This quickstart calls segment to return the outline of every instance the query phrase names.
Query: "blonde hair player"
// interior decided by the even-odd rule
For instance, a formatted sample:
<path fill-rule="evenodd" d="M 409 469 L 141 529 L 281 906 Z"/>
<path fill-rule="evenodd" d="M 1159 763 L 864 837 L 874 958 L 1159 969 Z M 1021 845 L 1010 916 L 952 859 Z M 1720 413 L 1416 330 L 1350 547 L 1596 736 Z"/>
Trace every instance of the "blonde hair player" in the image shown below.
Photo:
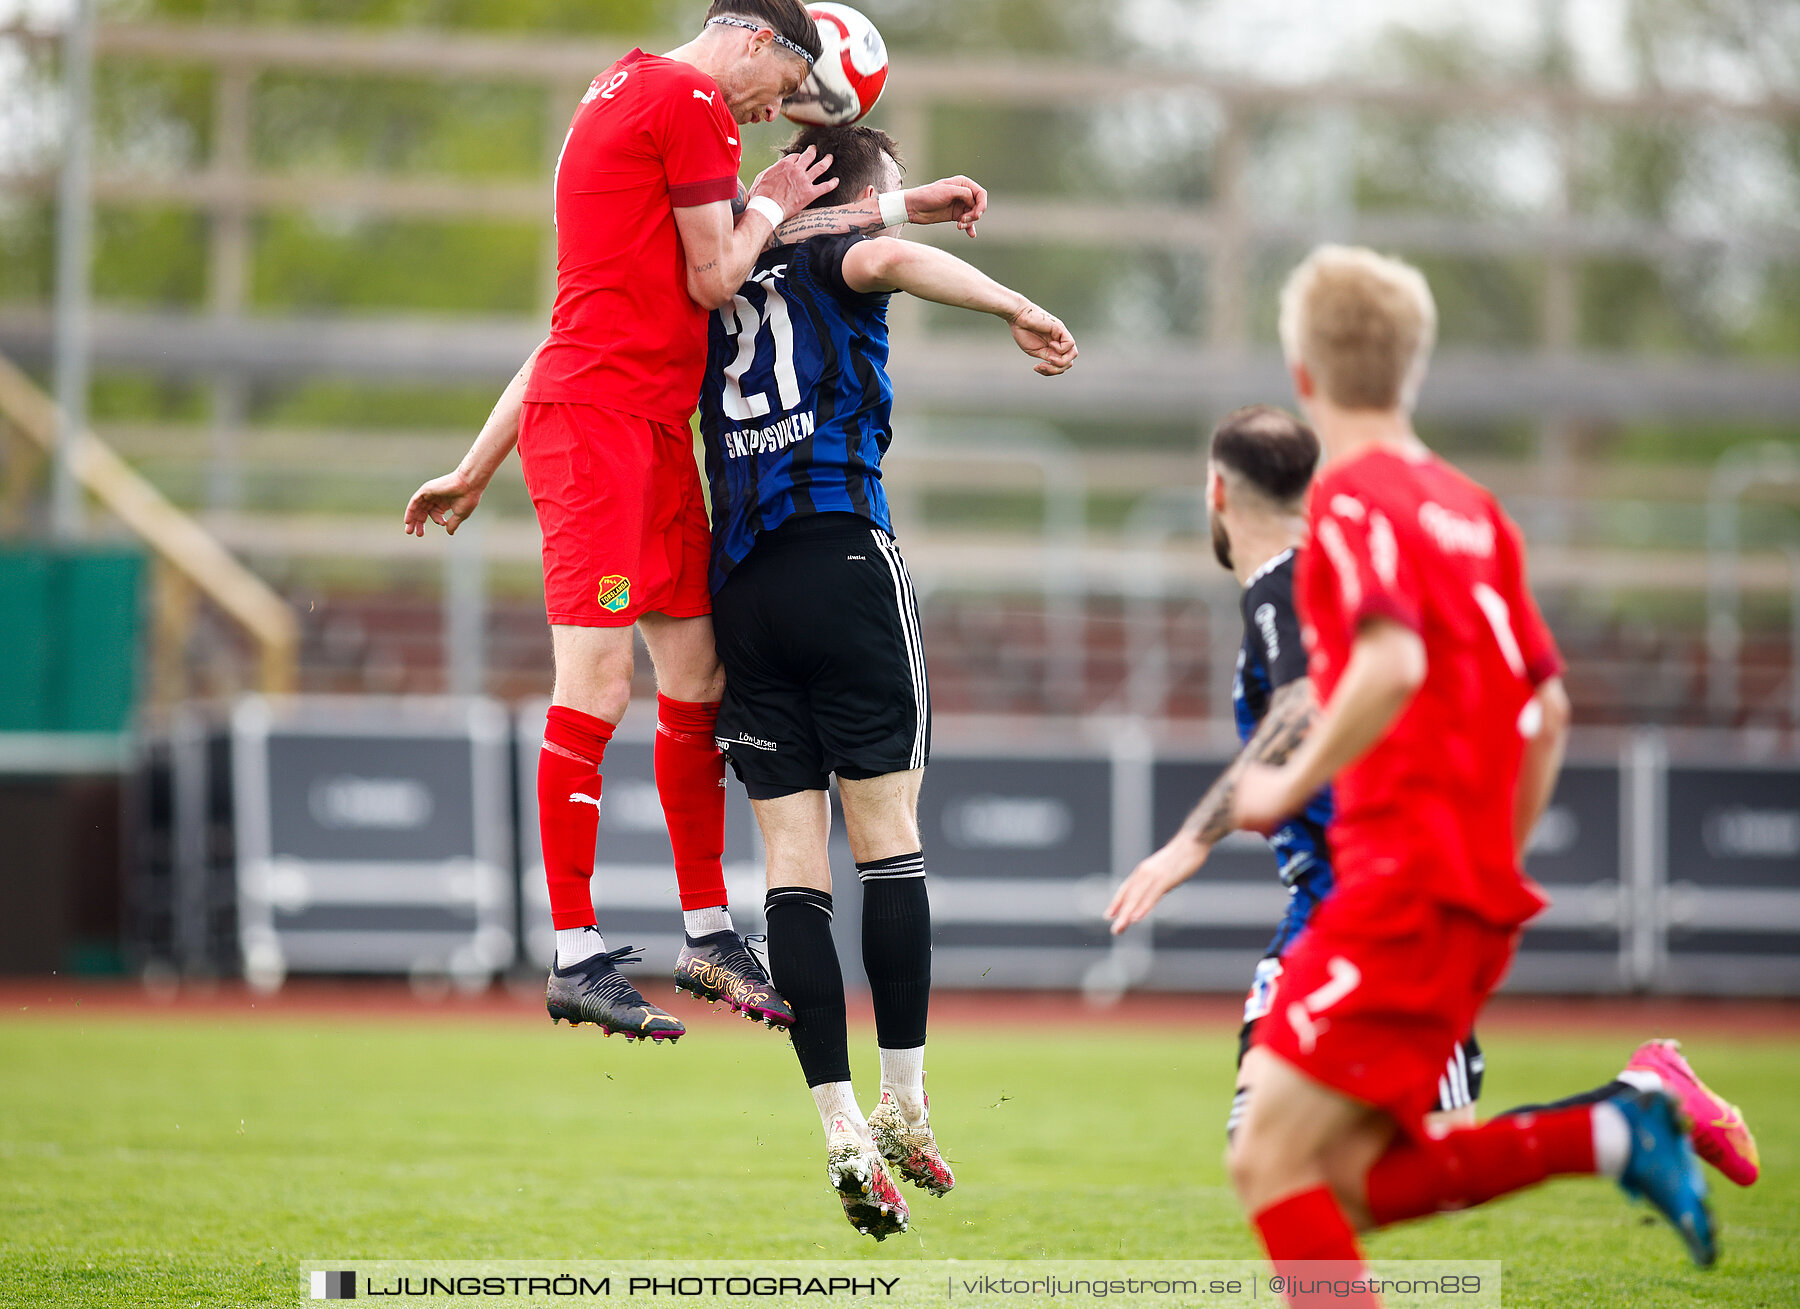
<path fill-rule="evenodd" d="M 1601 1101 L 1432 1132 L 1425 1127 L 1444 1065 L 1509 965 L 1520 929 L 1546 902 L 1521 869 L 1522 847 L 1556 784 L 1569 717 L 1560 656 L 1527 586 L 1521 535 L 1491 495 L 1426 449 L 1411 422 L 1436 333 L 1436 307 L 1418 270 L 1365 249 L 1321 246 L 1295 270 L 1281 292 L 1280 335 L 1296 394 L 1325 452 L 1309 501 L 1309 539 L 1296 587 L 1321 714 L 1303 743 L 1279 766 L 1257 763 L 1243 769 L 1233 806 L 1234 825 L 1267 832 L 1332 782 L 1337 806 L 1329 831 L 1338 884 L 1287 954 L 1244 1064 L 1255 1087 L 1228 1156 L 1232 1181 L 1277 1270 L 1291 1275 L 1290 1304 L 1326 1303 L 1303 1276 L 1315 1260 L 1361 1270 L 1356 1232 L 1485 1202 L 1560 1174 L 1603 1174 L 1652 1203 L 1676 1228 L 1699 1266 L 1717 1255 L 1705 1185 L 1669 1091 L 1626 1089 Z M 1361 1284 L 1334 1305 L 1379 1306 L 1379 1294 Z"/>

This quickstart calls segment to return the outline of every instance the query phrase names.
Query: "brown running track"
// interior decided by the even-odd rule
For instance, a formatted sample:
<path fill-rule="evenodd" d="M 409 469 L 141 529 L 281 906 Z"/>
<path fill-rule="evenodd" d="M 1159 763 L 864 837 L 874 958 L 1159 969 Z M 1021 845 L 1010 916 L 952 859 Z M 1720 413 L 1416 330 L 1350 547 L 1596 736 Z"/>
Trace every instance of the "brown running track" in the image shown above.
<path fill-rule="evenodd" d="M 295 978 L 274 995 L 258 995 L 237 981 L 154 989 L 134 981 L 51 978 L 0 978 L 0 1016 L 66 1019 L 90 1015 L 197 1019 L 231 1017 L 319 1020 L 534 1022 L 542 1019 L 542 983 L 534 978 L 467 996 L 453 991 L 423 995 L 401 980 Z M 1652 997 L 1560 997 L 1500 996 L 1489 1005 L 1479 1025 L 1482 1031 L 1522 1031 L 1548 1034 L 1601 1032 L 1638 1039 L 1655 1035 L 1725 1036 L 1785 1040 L 1800 1038 L 1800 999 L 1711 1000 Z M 1131 994 L 1112 1007 L 1097 1006 L 1070 992 L 935 991 L 930 1012 L 933 1026 L 1070 1030 L 1167 1029 L 1178 1027 L 1215 1030 L 1236 1028 L 1243 1003 L 1238 995 Z M 677 995 L 668 982 L 644 983 L 647 995 L 691 1027 L 744 1020 Z M 866 995 L 851 995 L 851 1020 L 866 1023 L 871 1019 Z"/>

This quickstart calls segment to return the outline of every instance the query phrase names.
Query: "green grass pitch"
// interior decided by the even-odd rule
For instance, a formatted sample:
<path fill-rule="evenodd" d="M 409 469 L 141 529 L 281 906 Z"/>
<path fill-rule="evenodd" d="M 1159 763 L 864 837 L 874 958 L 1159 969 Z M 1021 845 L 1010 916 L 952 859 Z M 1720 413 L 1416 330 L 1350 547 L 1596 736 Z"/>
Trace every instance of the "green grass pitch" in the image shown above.
<path fill-rule="evenodd" d="M 0 1021 L 0 1304 L 201 1306 L 298 1302 L 302 1260 L 334 1253 L 365 1258 L 1249 1258 L 1257 1252 L 1221 1170 L 1222 1120 L 1229 1096 L 1233 1037 L 1223 1029 L 940 1031 L 928 1058 L 935 1126 L 958 1171 L 959 1189 L 938 1202 L 913 1191 L 914 1230 L 879 1247 L 849 1230 L 823 1180 L 819 1125 L 785 1040 L 746 1025 L 704 1024 L 676 1049 L 638 1048 L 520 1014 L 518 1021 L 141 1016 L 46 1018 L 25 1012 Z M 1372 1256 L 1503 1259 L 1507 1306 L 1800 1305 L 1799 1042 L 1683 1036 L 1697 1069 L 1744 1108 L 1760 1139 L 1765 1179 L 1747 1192 L 1711 1175 L 1724 1234 L 1721 1266 L 1705 1275 L 1690 1268 L 1673 1234 L 1605 1182 L 1567 1179 L 1489 1207 L 1374 1236 Z M 1516 1030 L 1492 1032 L 1486 1108 L 1556 1095 L 1606 1080 L 1641 1034 L 1545 1036 Z M 854 1034 L 859 1088 L 874 1086 L 873 1034 Z"/>

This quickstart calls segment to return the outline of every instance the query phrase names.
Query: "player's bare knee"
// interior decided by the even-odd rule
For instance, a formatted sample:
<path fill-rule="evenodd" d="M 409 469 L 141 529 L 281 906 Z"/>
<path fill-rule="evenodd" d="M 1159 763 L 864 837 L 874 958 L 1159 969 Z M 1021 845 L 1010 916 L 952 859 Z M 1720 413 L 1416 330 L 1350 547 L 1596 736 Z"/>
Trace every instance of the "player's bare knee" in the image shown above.
<path fill-rule="evenodd" d="M 1247 1124 L 1239 1129 L 1228 1148 L 1227 1167 L 1234 1189 L 1246 1206 L 1254 1210 L 1264 1206 L 1274 1191 L 1289 1183 L 1305 1163 L 1285 1149 L 1277 1135 L 1249 1132 Z"/>
<path fill-rule="evenodd" d="M 616 724 L 621 720 L 629 703 L 635 662 L 631 631 L 623 628 L 597 628 L 557 625 L 551 627 L 555 674 L 553 702 Z"/>
<path fill-rule="evenodd" d="M 670 699 L 692 703 L 709 704 L 718 702 L 723 697 L 725 678 L 723 667 L 715 658 L 709 664 L 698 659 L 678 668 L 666 670 L 662 666 L 657 667 L 658 690 Z"/>
<path fill-rule="evenodd" d="M 922 770 L 913 769 L 862 779 L 838 779 L 846 828 L 854 859 L 861 864 L 920 851 L 922 842 L 917 820 L 918 795 Z"/>
<path fill-rule="evenodd" d="M 668 698 L 691 703 L 715 703 L 723 696 L 725 674 L 717 653 L 713 625 L 710 616 L 675 618 L 651 612 L 640 619 L 639 625 L 652 661 L 659 691 Z"/>
<path fill-rule="evenodd" d="M 829 855 L 830 809 L 826 792 L 803 790 L 773 798 L 751 800 L 765 848 L 768 887 L 801 886 L 829 892 L 832 886 Z"/>

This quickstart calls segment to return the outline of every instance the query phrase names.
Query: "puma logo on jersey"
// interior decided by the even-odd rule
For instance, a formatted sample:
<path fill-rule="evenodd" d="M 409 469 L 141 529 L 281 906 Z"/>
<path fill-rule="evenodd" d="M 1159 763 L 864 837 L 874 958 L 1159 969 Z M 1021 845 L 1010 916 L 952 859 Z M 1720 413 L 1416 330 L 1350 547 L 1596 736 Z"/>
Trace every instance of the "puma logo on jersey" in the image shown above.
<path fill-rule="evenodd" d="M 712 105 L 714 93 L 704 92 L 695 87 L 692 91 L 693 97 Z"/>
<path fill-rule="evenodd" d="M 568 798 L 569 802 L 591 804 L 598 810 L 601 805 L 600 799 L 581 793 L 571 793 Z"/>

